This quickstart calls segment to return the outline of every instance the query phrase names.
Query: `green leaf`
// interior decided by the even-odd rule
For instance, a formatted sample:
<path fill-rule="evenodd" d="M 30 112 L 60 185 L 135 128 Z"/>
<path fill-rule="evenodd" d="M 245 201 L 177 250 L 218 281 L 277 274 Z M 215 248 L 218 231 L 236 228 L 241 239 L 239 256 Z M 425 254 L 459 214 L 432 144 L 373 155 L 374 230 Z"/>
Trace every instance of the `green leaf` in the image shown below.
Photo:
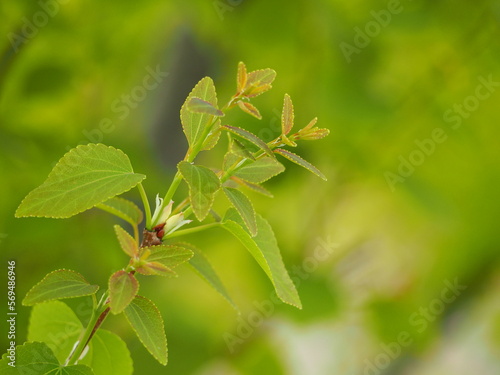
<path fill-rule="evenodd" d="M 234 172 L 234 176 L 238 177 L 244 180 L 254 183 L 260 183 L 264 182 L 277 175 L 281 173 L 285 170 L 284 166 L 273 158 L 265 157 L 245 165 L 238 169 Z"/>
<path fill-rule="evenodd" d="M 213 115 L 205 113 L 201 113 L 193 112 L 190 108 L 191 99 L 195 97 L 210 104 L 212 107 L 217 108 L 217 98 L 214 84 L 211 78 L 207 77 L 201 79 L 188 96 L 181 109 L 181 120 L 182 126 L 190 147 L 192 147 L 200 141 L 207 127 L 212 125 Z M 218 119 L 211 130 L 213 133 L 220 125 L 220 121 Z"/>
<path fill-rule="evenodd" d="M 238 66 L 237 77 L 237 93 L 239 93 L 243 91 L 246 85 L 247 79 L 247 71 L 246 66 L 243 62 L 239 62 Z"/>
<path fill-rule="evenodd" d="M 189 186 L 189 192 L 190 202 L 194 213 L 198 220 L 200 221 L 204 220 L 212 206 L 215 197 L 215 193 L 220 189 L 220 180 L 214 172 L 207 168 L 202 166 L 198 166 L 185 161 L 183 161 L 178 164 L 178 169 Z"/>
<path fill-rule="evenodd" d="M 128 321 L 136 333 L 141 342 L 146 348 L 161 364 L 166 365 L 168 357 L 167 346 L 163 320 L 159 311 L 152 301 L 142 296 L 136 296 L 125 310 L 125 315 Z"/>
<path fill-rule="evenodd" d="M 133 375 L 133 365 L 130 353 L 124 341 L 117 335 L 104 329 L 99 329 L 92 338 L 89 351 L 83 359 L 79 361 L 80 364 L 87 365 L 94 370 L 94 375 Z"/>
<path fill-rule="evenodd" d="M 255 160 L 255 158 L 250 150 L 242 143 L 238 140 L 237 139 L 233 139 L 231 145 L 231 152 L 241 157 L 246 158 L 251 160 Z"/>
<path fill-rule="evenodd" d="M 223 170 L 227 171 L 228 170 L 236 163 L 240 162 L 241 160 L 241 156 L 238 155 L 230 151 L 226 153 L 223 160 Z"/>
<path fill-rule="evenodd" d="M 64 363 L 71 352 L 83 328 L 82 324 L 71 308 L 61 301 L 50 301 L 36 306 L 32 309 L 28 331 L 28 341 L 42 341 L 49 346 L 60 363 Z M 88 353 L 78 363 L 87 365 L 93 370 L 95 375 L 131 375 L 133 371 L 132 361 L 128 350 L 124 341 L 114 333 L 99 329 L 93 337 L 89 345 Z"/>
<path fill-rule="evenodd" d="M 327 180 L 326 176 L 313 165 L 299 156 L 287 150 L 281 149 L 276 149 L 274 152 L 281 155 L 291 161 L 305 168 L 314 174 L 326 181 L 328 181 Z"/>
<path fill-rule="evenodd" d="M 24 306 L 29 306 L 46 301 L 58 299 L 71 298 L 91 295 L 97 292 L 99 288 L 97 285 L 92 285 L 87 282 L 83 276 L 76 272 L 70 270 L 62 269 L 51 272 L 47 275 L 29 291 L 22 302 Z"/>
<path fill-rule="evenodd" d="M 109 283 L 109 289 L 110 309 L 113 314 L 119 314 L 125 309 L 134 298 L 138 292 L 139 286 L 137 279 L 131 274 L 123 270 L 115 272 L 110 278 Z"/>
<path fill-rule="evenodd" d="M 138 250 L 138 245 L 135 239 L 126 231 L 118 225 L 114 225 L 115 232 L 116 234 L 121 247 L 125 253 L 131 257 L 132 257 L 137 254 Z"/>
<path fill-rule="evenodd" d="M 5 375 L 88 375 L 94 375 L 94 372 L 88 367 L 84 365 L 64 366 L 60 365 L 50 348 L 45 343 L 39 342 L 30 342 L 16 347 L 16 359 L 15 368 L 9 365 L 10 361 L 5 353 L 0 361 L 0 374 Z"/>
<path fill-rule="evenodd" d="M 250 103 L 248 102 L 243 101 L 239 101 L 238 104 L 239 108 L 245 112 L 245 113 L 249 114 L 254 117 L 260 120 L 261 118 L 262 120 L 262 116 L 257 108 Z"/>
<path fill-rule="evenodd" d="M 274 197 L 273 194 L 259 184 L 252 183 L 248 181 L 246 181 L 232 175 L 231 180 L 237 183 L 242 186 L 246 187 L 254 191 L 267 197 L 272 198 Z"/>
<path fill-rule="evenodd" d="M 139 207 L 132 202 L 123 198 L 119 197 L 114 197 L 105 202 L 98 204 L 96 207 L 112 214 L 128 222 L 133 226 L 135 226 L 141 223 L 143 219 L 143 214 Z"/>
<path fill-rule="evenodd" d="M 226 196 L 237 211 L 244 222 L 246 227 L 249 231 L 251 233 L 252 237 L 256 235 L 258 230 L 256 220 L 256 216 L 255 211 L 251 202 L 249 198 L 240 191 L 236 189 L 230 188 L 223 188 L 224 192 Z"/>
<path fill-rule="evenodd" d="M 228 125 L 224 125 L 222 128 L 244 139 L 245 139 L 254 144 L 264 151 L 267 154 L 273 158 L 274 158 L 274 156 L 271 150 L 264 141 L 263 141 L 255 135 L 250 132 L 246 130 L 241 128 Z"/>
<path fill-rule="evenodd" d="M 257 96 L 267 91 L 273 87 L 271 85 L 274 80 L 276 76 L 276 72 L 271 69 L 268 68 L 264 69 L 253 71 L 247 74 L 246 87 L 244 91 L 245 92 L 245 96 L 249 98 Z"/>
<path fill-rule="evenodd" d="M 266 273 L 272 282 L 279 298 L 284 302 L 297 307 L 302 308 L 299 296 L 295 287 L 286 270 L 273 232 L 271 227 L 267 221 L 258 214 L 257 219 L 258 234 L 252 238 L 248 231 L 244 229 L 244 224 L 242 220 L 234 209 L 229 209 L 223 219 L 222 226 L 236 237 L 247 249 Z"/>
<path fill-rule="evenodd" d="M 206 101 L 196 97 L 192 97 L 187 104 L 187 108 L 191 111 L 197 113 L 207 114 L 219 117 L 223 117 L 224 115 L 225 114 L 209 102 Z"/>
<path fill-rule="evenodd" d="M 83 328 L 82 324 L 76 315 L 70 307 L 61 301 L 49 301 L 33 307 L 30 318 L 27 337 L 28 341 L 38 341 L 46 343 L 49 346 L 60 363 L 64 363 L 68 357 L 72 350 L 74 345 L 78 339 Z"/>
<path fill-rule="evenodd" d="M 183 247 L 174 245 L 160 245 L 143 248 L 151 252 L 147 259 L 149 261 L 154 261 L 164 265 L 165 267 L 173 268 L 191 259 L 193 255 L 192 251 Z"/>
<path fill-rule="evenodd" d="M 189 249 L 195 254 L 189 261 L 190 264 L 196 272 L 224 298 L 234 309 L 238 311 L 237 307 L 228 293 L 225 287 L 215 271 L 208 260 L 201 251 L 194 246 L 183 242 L 178 244 L 182 246 Z"/>
<path fill-rule="evenodd" d="M 67 218 L 91 208 L 113 197 L 131 189 L 144 179 L 144 175 L 134 173 L 128 157 L 120 150 L 100 144 L 91 144 L 76 147 L 63 156 L 53 169 L 44 183 L 27 195 L 18 208 L 15 217 L 27 217 L 31 216 L 57 218 Z"/>
<path fill-rule="evenodd" d="M 291 130 L 293 126 L 294 122 L 294 111 L 292 102 L 290 96 L 286 93 L 284 97 L 284 102 L 281 119 L 282 131 L 282 135 L 287 135 Z"/>

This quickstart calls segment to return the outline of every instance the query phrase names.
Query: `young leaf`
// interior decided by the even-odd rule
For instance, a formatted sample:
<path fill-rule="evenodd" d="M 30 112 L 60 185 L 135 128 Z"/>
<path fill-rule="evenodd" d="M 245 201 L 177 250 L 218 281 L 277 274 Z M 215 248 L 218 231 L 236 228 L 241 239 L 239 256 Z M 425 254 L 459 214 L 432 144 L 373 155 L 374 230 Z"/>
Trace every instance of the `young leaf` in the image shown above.
<path fill-rule="evenodd" d="M 79 361 L 79 364 L 87 365 L 94 371 L 94 375 L 133 375 L 133 365 L 130 353 L 125 342 L 117 335 L 109 331 L 103 329 L 99 329 L 92 338 L 89 351 L 83 359 Z"/>
<path fill-rule="evenodd" d="M 100 144 L 91 144 L 84 146 L 79 146 L 69 151 L 55 166 L 44 183 L 27 195 L 18 208 L 15 217 L 26 217 L 31 216 L 57 218 L 67 218 L 93 207 L 132 188 L 145 178 L 144 175 L 134 173 L 128 157 L 120 150 Z"/>
<path fill-rule="evenodd" d="M 88 367 L 84 365 L 65 366 L 61 365 L 47 344 L 40 342 L 29 342 L 16 347 L 16 359 L 15 368 L 9 365 L 10 360 L 6 352 L 0 361 L 0 374 L 5 375 L 18 375 L 22 374 L 45 375 L 95 375 L 93 371 Z"/>
<path fill-rule="evenodd" d="M 237 93 L 241 93 L 244 89 L 246 87 L 247 79 L 247 71 L 246 66 L 243 62 L 239 62 L 238 66 L 237 79 Z"/>
<path fill-rule="evenodd" d="M 124 220 L 129 223 L 133 226 L 137 225 L 141 223 L 143 219 L 143 214 L 139 207 L 132 202 L 123 198 L 119 197 L 114 197 L 107 201 L 99 204 L 95 207 L 110 213 Z"/>
<path fill-rule="evenodd" d="M 220 180 L 214 172 L 207 168 L 202 166 L 198 166 L 182 160 L 178 165 L 179 170 L 189 187 L 189 195 L 192 208 L 195 215 L 199 221 L 204 220 L 208 213 L 213 203 L 215 197 L 215 193 L 220 189 Z"/>
<path fill-rule="evenodd" d="M 217 274 L 207 259 L 202 252 L 191 244 L 183 243 L 177 244 L 192 251 L 193 251 L 194 255 L 189 261 L 190 264 L 197 273 L 210 285 L 225 299 L 229 302 L 234 309 L 238 311 L 237 307 L 229 295 L 225 287 L 219 278 Z"/>
<path fill-rule="evenodd" d="M 160 245 L 158 246 L 152 246 L 144 249 L 150 250 L 150 254 L 147 258 L 148 261 L 152 261 L 157 262 L 169 268 L 173 268 L 183 263 L 188 261 L 193 255 L 192 251 L 183 247 L 175 245 Z"/>
<path fill-rule="evenodd" d="M 290 96 L 287 94 L 285 94 L 283 107 L 282 114 L 281 118 L 282 132 L 283 135 L 287 135 L 291 130 L 293 126 L 294 120 L 294 114 L 293 105 Z"/>
<path fill-rule="evenodd" d="M 256 236 L 252 238 L 248 231 L 244 229 L 244 224 L 234 209 L 229 209 L 226 214 L 222 223 L 223 227 L 236 237 L 247 249 L 266 273 L 272 282 L 279 298 L 284 302 L 297 307 L 301 309 L 301 303 L 295 286 L 289 276 L 283 263 L 279 249 L 273 232 L 268 222 L 259 215 L 257 215 L 257 222 L 258 232 Z"/>
<path fill-rule="evenodd" d="M 128 321 L 136 333 L 141 342 L 159 363 L 166 366 L 168 357 L 167 346 L 163 320 L 159 311 L 152 301 L 142 296 L 136 296 L 132 302 L 128 306 L 125 310 L 125 315 Z"/>
<path fill-rule="evenodd" d="M 192 98 L 196 97 L 210 104 L 215 108 L 217 108 L 217 98 L 214 84 L 211 78 L 206 77 L 201 80 L 198 83 L 190 93 L 182 107 L 180 115 L 182 126 L 190 147 L 193 147 L 202 137 L 206 127 L 211 126 L 213 119 L 213 115 L 205 113 L 200 113 L 194 112 L 189 109 L 189 104 Z M 214 125 L 212 132 L 216 131 L 220 124 L 219 119 Z"/>
<path fill-rule="evenodd" d="M 240 156 L 236 154 L 231 151 L 230 151 L 226 153 L 223 160 L 223 170 L 226 171 L 232 167 L 237 163 L 241 161 L 241 156 Z"/>
<path fill-rule="evenodd" d="M 233 139 L 231 145 L 231 151 L 235 154 L 241 157 L 246 158 L 251 160 L 255 160 L 255 158 L 250 150 L 242 143 L 238 140 L 237 139 Z"/>
<path fill-rule="evenodd" d="M 267 91 L 273 87 L 271 85 L 274 80 L 276 76 L 276 72 L 273 70 L 268 68 L 266 69 L 258 70 L 248 73 L 247 78 L 246 87 L 244 91 L 246 97 L 250 98 L 255 97 Z"/>
<path fill-rule="evenodd" d="M 305 168 L 314 174 L 326 181 L 328 181 L 327 180 L 326 176 L 313 165 L 302 158 L 300 156 L 293 153 L 287 150 L 281 149 L 275 149 L 274 152 L 283 156 L 289 160 Z"/>
<path fill-rule="evenodd" d="M 252 183 L 248 181 L 246 181 L 232 175 L 231 180 L 242 186 L 246 187 L 254 191 L 267 197 L 272 198 L 274 197 L 273 194 L 259 184 Z"/>
<path fill-rule="evenodd" d="M 139 286 L 137 279 L 131 274 L 123 270 L 115 272 L 110 278 L 109 283 L 109 289 L 110 309 L 113 314 L 118 314 L 122 312 L 136 296 Z"/>
<path fill-rule="evenodd" d="M 171 269 L 166 266 L 165 266 L 158 262 L 146 262 L 136 269 L 137 272 L 143 275 L 152 275 L 172 277 L 177 277 L 178 275 Z"/>
<path fill-rule="evenodd" d="M 231 188 L 223 188 L 225 194 L 233 206 L 238 212 L 240 216 L 243 220 L 247 229 L 248 229 L 252 236 L 252 237 L 256 235 L 258 230 L 256 220 L 256 215 L 252 204 L 248 197 L 244 195 L 241 191 Z"/>
<path fill-rule="evenodd" d="M 47 301 L 58 299 L 71 298 L 85 296 L 95 294 L 99 288 L 97 285 L 92 285 L 87 282 L 83 276 L 76 272 L 71 270 L 61 269 L 52 272 L 45 276 L 39 283 L 32 287 L 22 302 L 23 305 L 28 306 Z"/>
<path fill-rule="evenodd" d="M 187 104 L 187 109 L 191 111 L 196 113 L 207 114 L 219 117 L 223 117 L 224 115 L 225 114 L 209 102 L 196 97 L 192 97 Z"/>
<path fill-rule="evenodd" d="M 28 329 L 27 341 L 38 341 L 46 343 L 49 347 L 53 348 L 53 352 L 57 359 L 62 363 L 67 359 L 72 350 L 75 343 L 79 338 L 80 334 L 83 330 L 83 326 L 79 319 L 70 307 L 61 301 L 49 301 L 49 302 L 38 304 L 32 308 Z"/>
<path fill-rule="evenodd" d="M 116 234 L 121 247 L 125 253 L 131 257 L 133 257 L 138 251 L 138 245 L 135 239 L 126 231 L 118 225 L 114 225 L 115 232 Z"/>
<path fill-rule="evenodd" d="M 260 183 L 264 182 L 277 175 L 285 170 L 284 166 L 273 158 L 265 157 L 247 164 L 236 170 L 234 176 L 238 177 L 244 180 L 254 183 Z"/>
<path fill-rule="evenodd" d="M 221 134 L 221 130 L 220 127 L 216 127 L 215 130 L 212 130 L 207 137 L 204 143 L 203 142 L 202 150 L 209 150 L 213 148 L 218 142 Z"/>
<path fill-rule="evenodd" d="M 248 102 L 243 101 L 239 101 L 238 104 L 239 108 L 245 112 L 258 119 L 262 119 L 262 117 L 258 109 L 250 103 Z"/>
<path fill-rule="evenodd" d="M 249 141 L 254 144 L 260 148 L 266 153 L 272 157 L 274 158 L 274 156 L 272 152 L 266 143 L 256 136 L 250 132 L 246 130 L 236 127 L 228 125 L 224 125 L 223 128 L 228 131 L 240 137 Z"/>

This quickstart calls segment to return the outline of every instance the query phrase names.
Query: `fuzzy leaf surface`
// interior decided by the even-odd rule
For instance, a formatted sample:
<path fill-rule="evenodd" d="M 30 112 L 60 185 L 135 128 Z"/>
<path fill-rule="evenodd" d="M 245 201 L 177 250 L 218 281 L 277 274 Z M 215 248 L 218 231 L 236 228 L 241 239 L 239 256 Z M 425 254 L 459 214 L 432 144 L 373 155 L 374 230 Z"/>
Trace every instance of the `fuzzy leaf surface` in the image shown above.
<path fill-rule="evenodd" d="M 67 218 L 91 208 L 113 197 L 129 190 L 145 178 L 144 175 L 134 173 L 129 158 L 120 150 L 100 144 L 90 144 L 77 147 L 71 150 L 60 159 L 43 184 L 28 194 L 17 209 L 15 217 L 31 217 Z"/>
<path fill-rule="evenodd" d="M 89 284 L 82 275 L 74 271 L 62 269 L 51 272 L 48 274 L 28 292 L 22 303 L 26 306 L 31 306 L 38 303 L 58 299 L 71 298 L 91 295 L 97 292 L 99 288 L 98 286 Z"/>
<path fill-rule="evenodd" d="M 125 310 L 125 315 L 128 321 L 136 333 L 139 339 L 145 347 L 153 356 L 157 361 L 163 365 L 167 364 L 168 357 L 167 344 L 165 333 L 163 320 L 159 311 L 153 302 L 146 298 L 141 296 L 136 296 L 133 301 L 129 304 Z"/>

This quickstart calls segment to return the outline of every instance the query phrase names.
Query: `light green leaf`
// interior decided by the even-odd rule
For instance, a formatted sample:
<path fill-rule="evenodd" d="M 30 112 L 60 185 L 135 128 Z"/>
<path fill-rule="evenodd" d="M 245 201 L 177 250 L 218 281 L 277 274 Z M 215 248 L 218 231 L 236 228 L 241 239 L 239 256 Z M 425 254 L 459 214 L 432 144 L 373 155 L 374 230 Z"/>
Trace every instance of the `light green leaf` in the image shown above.
<path fill-rule="evenodd" d="M 226 153 L 223 160 L 223 169 L 226 171 L 230 169 L 236 163 L 240 162 L 241 160 L 241 156 L 238 155 L 230 151 Z"/>
<path fill-rule="evenodd" d="M 236 189 L 230 188 L 223 188 L 223 189 L 226 196 L 237 211 L 244 222 L 246 227 L 249 231 L 251 233 L 252 237 L 256 235 L 258 230 L 256 220 L 256 216 L 255 211 L 251 202 L 249 198 L 240 191 Z"/>
<path fill-rule="evenodd" d="M 228 293 L 225 287 L 215 271 L 208 260 L 201 251 L 194 246 L 183 242 L 178 244 L 182 246 L 189 249 L 195 254 L 189 261 L 190 264 L 197 273 L 210 285 L 225 299 L 229 302 L 234 309 L 238 311 L 237 307 Z"/>
<path fill-rule="evenodd" d="M 283 135 L 287 135 L 291 130 L 293 126 L 294 122 L 294 111 L 292 102 L 290 96 L 287 94 L 285 94 L 284 99 L 284 103 L 282 111 L 281 121 L 282 129 L 282 133 Z"/>
<path fill-rule="evenodd" d="M 92 338 L 89 351 L 83 359 L 79 361 L 80 364 L 87 365 L 94 370 L 94 375 L 133 375 L 133 365 L 130 353 L 124 341 L 117 335 L 104 329 L 99 329 Z"/>
<path fill-rule="evenodd" d="M 197 113 L 207 114 L 219 117 L 223 117 L 224 115 L 225 114 L 209 102 L 196 97 L 192 97 L 187 104 L 187 108 L 191 111 Z"/>
<path fill-rule="evenodd" d="M 91 295 L 97 292 L 99 288 L 97 285 L 92 285 L 87 282 L 83 276 L 76 272 L 70 270 L 62 269 L 51 272 L 47 275 L 28 292 L 22 303 L 26 306 L 29 306 L 46 301 L 58 299 L 71 298 Z"/>
<path fill-rule="evenodd" d="M 238 127 L 228 125 L 224 125 L 222 128 L 256 145 L 271 157 L 274 158 L 274 155 L 271 150 L 266 143 L 259 138 L 257 136 L 246 130 Z"/>
<path fill-rule="evenodd" d="M 247 74 L 246 86 L 245 90 L 245 96 L 251 98 L 259 95 L 267 91 L 272 88 L 271 84 L 274 80 L 276 76 L 276 72 L 271 69 L 267 68 L 264 69 L 253 71 Z"/>
<path fill-rule="evenodd" d="M 189 107 L 192 98 L 196 97 L 208 103 L 215 108 L 217 108 L 217 98 L 214 84 L 211 78 L 207 77 L 201 79 L 188 96 L 181 109 L 181 114 L 180 114 L 182 126 L 190 147 L 192 147 L 199 142 L 208 126 L 211 126 L 214 116 L 210 114 L 193 112 Z M 220 125 L 220 120 L 217 120 L 210 132 L 215 132 Z"/>
<path fill-rule="evenodd" d="M 276 149 L 274 152 L 281 155 L 291 161 L 305 168 L 314 174 L 326 181 L 327 181 L 327 179 L 325 175 L 317 168 L 313 165 L 299 156 L 287 150 L 281 149 Z"/>
<path fill-rule="evenodd" d="M 252 238 L 248 231 L 244 229 L 244 224 L 242 220 L 234 209 L 229 209 L 223 219 L 222 226 L 236 237 L 247 249 L 266 273 L 272 282 L 279 298 L 284 302 L 299 308 L 302 307 L 299 296 L 295 287 L 286 270 L 273 232 L 271 227 L 267 221 L 258 214 L 257 219 L 258 234 Z"/>
<path fill-rule="evenodd" d="M 284 166 L 273 158 L 265 157 L 252 162 L 247 164 L 239 168 L 235 171 L 234 176 L 238 177 L 244 180 L 254 183 L 260 183 L 264 182 L 277 175 L 285 170 Z"/>
<path fill-rule="evenodd" d="M 136 333 L 141 342 L 146 348 L 161 364 L 166 365 L 168 357 L 167 346 L 163 320 L 159 311 L 152 301 L 142 296 L 136 296 L 125 310 L 125 315 L 128 321 Z"/>
<path fill-rule="evenodd" d="M 70 307 L 61 301 L 50 301 L 34 306 L 32 310 L 28 330 L 28 341 L 38 341 L 46 343 L 49 346 L 60 363 L 64 363 L 71 352 L 83 328 L 82 324 L 76 315 Z"/>
<path fill-rule="evenodd" d="M 248 102 L 243 101 L 239 101 L 238 104 L 239 108 L 245 112 L 245 113 L 249 114 L 254 117 L 260 120 L 261 118 L 262 120 L 262 116 L 257 108 L 250 103 Z"/>
<path fill-rule="evenodd" d="M 109 284 L 109 289 L 110 309 L 113 314 L 118 314 L 122 312 L 136 296 L 139 286 L 137 279 L 131 274 L 125 271 L 121 270 L 116 272 L 110 277 Z"/>
<path fill-rule="evenodd" d="M 166 266 L 165 266 L 158 262 L 145 262 L 137 268 L 136 269 L 137 272 L 143 275 L 152 275 L 172 277 L 176 277 L 178 276 L 176 272 Z"/>
<path fill-rule="evenodd" d="M 185 161 L 183 161 L 178 164 L 178 169 L 189 186 L 189 192 L 190 202 L 194 213 L 198 220 L 200 221 L 204 220 L 212 206 L 215 197 L 215 193 L 220 189 L 220 180 L 214 172 L 207 168 L 202 166 L 198 166 Z"/>
<path fill-rule="evenodd" d="M 143 214 L 139 207 L 132 202 L 123 198 L 119 197 L 114 197 L 105 202 L 98 204 L 96 207 L 112 214 L 128 222 L 133 226 L 137 225 L 141 223 L 143 219 Z"/>
<path fill-rule="evenodd" d="M 10 361 L 6 352 L 0 361 L 0 374 L 5 375 L 91 375 L 95 375 L 93 371 L 88 367 L 84 365 L 62 366 L 58 361 L 49 347 L 44 342 L 30 342 L 16 347 L 16 357 L 15 368 L 9 365 Z"/>
<path fill-rule="evenodd" d="M 237 77 L 237 93 L 239 93 L 243 91 L 246 85 L 247 79 L 247 71 L 246 66 L 243 62 L 239 62 L 238 66 Z"/>
<path fill-rule="evenodd" d="M 144 248 L 142 249 L 151 252 L 147 259 L 149 261 L 154 261 L 164 265 L 165 267 L 173 268 L 187 261 L 192 258 L 193 252 L 189 249 L 180 246 L 174 245 L 160 245 Z"/>
<path fill-rule="evenodd" d="M 121 247 L 125 253 L 131 257 L 133 257 L 138 251 L 138 245 L 135 239 L 126 231 L 118 225 L 114 225 L 115 232 L 116 234 Z"/>
<path fill-rule="evenodd" d="M 244 158 L 250 159 L 251 160 L 255 160 L 255 158 L 250 150 L 242 143 L 238 140 L 237 139 L 233 139 L 231 145 L 231 151 L 235 154 Z"/>
<path fill-rule="evenodd" d="M 88 144 L 90 145 L 79 146 L 69 151 L 55 166 L 44 183 L 27 195 L 18 208 L 15 217 L 26 217 L 31 216 L 57 218 L 67 218 L 93 207 L 132 188 L 146 177 L 143 175 L 134 173 L 128 157 L 120 150 L 100 144 Z"/>

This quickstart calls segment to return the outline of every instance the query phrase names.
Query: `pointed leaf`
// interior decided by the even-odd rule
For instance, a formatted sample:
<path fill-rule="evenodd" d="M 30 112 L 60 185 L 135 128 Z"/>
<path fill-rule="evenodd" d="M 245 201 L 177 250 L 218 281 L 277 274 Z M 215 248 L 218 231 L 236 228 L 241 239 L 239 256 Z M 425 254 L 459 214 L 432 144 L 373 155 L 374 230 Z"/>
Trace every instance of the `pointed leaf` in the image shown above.
<path fill-rule="evenodd" d="M 269 91 L 272 87 L 270 84 L 264 84 L 264 85 L 257 87 L 251 88 L 245 96 L 245 97 L 249 98 L 253 98 L 260 95 L 265 92 Z"/>
<path fill-rule="evenodd" d="M 242 143 L 238 140 L 237 139 L 233 139 L 231 145 L 231 152 L 241 157 L 246 158 L 251 160 L 255 160 L 255 158 L 250 150 Z"/>
<path fill-rule="evenodd" d="M 226 214 L 222 223 L 223 227 L 235 236 L 247 249 L 266 273 L 272 282 L 279 298 L 284 302 L 292 305 L 301 308 L 301 303 L 296 289 L 286 270 L 273 232 L 268 222 L 259 215 L 257 215 L 257 220 L 258 234 L 252 238 L 247 230 L 244 229 L 244 224 L 234 209 L 229 209 Z"/>
<path fill-rule="evenodd" d="M 178 275 L 173 270 L 166 266 L 158 262 L 146 262 L 136 269 L 137 272 L 143 275 L 149 276 L 152 275 L 172 277 L 177 277 Z"/>
<path fill-rule="evenodd" d="M 97 285 L 92 285 L 87 282 L 83 276 L 76 272 L 70 270 L 62 269 L 51 272 L 47 275 L 29 291 L 22 302 L 24 306 L 29 306 L 46 301 L 58 299 L 71 298 L 85 296 L 95 294 L 99 288 Z"/>
<path fill-rule="evenodd" d="M 290 96 L 287 94 L 285 94 L 283 107 L 282 114 L 281 118 L 282 132 L 283 135 L 287 135 L 291 130 L 293 126 L 294 120 L 294 111 L 292 102 Z"/>
<path fill-rule="evenodd" d="M 5 353 L 0 361 L 0 374 L 5 375 L 19 375 L 21 374 L 30 375 L 95 375 L 93 371 L 88 367 L 84 365 L 64 366 L 60 364 L 50 348 L 45 343 L 39 342 L 30 342 L 16 347 L 16 363 L 15 368 L 9 365 L 8 353 Z"/>
<path fill-rule="evenodd" d="M 38 304 L 32 309 L 29 323 L 27 341 L 38 341 L 46 343 L 52 350 L 61 364 L 67 359 L 80 335 L 83 329 L 83 326 L 76 314 L 69 306 L 60 301 L 51 301 Z"/>
<path fill-rule="evenodd" d="M 254 144 L 260 148 L 269 155 L 274 158 L 274 156 L 272 152 L 266 143 L 256 136 L 250 132 L 246 130 L 236 127 L 228 125 L 224 125 L 223 128 L 228 131 L 240 137 L 249 141 Z"/>
<path fill-rule="evenodd" d="M 246 227 L 249 231 L 251 233 L 252 237 L 256 235 L 258 230 L 257 228 L 256 217 L 255 211 L 251 202 L 249 198 L 240 191 L 236 189 L 230 188 L 224 188 L 224 192 L 226 196 L 237 211 L 244 222 Z"/>
<path fill-rule="evenodd" d="M 243 62 L 239 62 L 238 66 L 237 79 L 237 93 L 239 93 L 243 91 L 246 85 L 247 81 L 247 71 L 246 66 Z"/>
<path fill-rule="evenodd" d="M 217 98 L 214 84 L 211 78 L 205 77 L 198 82 L 187 98 L 181 109 L 181 120 L 182 126 L 190 147 L 193 147 L 203 136 L 203 134 L 208 126 L 212 126 L 213 115 L 205 113 L 200 113 L 194 112 L 189 109 L 189 104 L 192 98 L 196 97 L 210 104 L 215 108 L 217 108 Z M 220 120 L 213 125 L 212 133 L 216 130 L 220 124 Z"/>
<path fill-rule="evenodd" d="M 248 188 L 254 191 L 267 197 L 272 198 L 274 197 L 273 194 L 259 184 L 252 183 L 248 181 L 246 181 L 232 175 L 231 179 L 240 185 Z"/>
<path fill-rule="evenodd" d="M 192 97 L 187 104 L 187 109 L 191 111 L 196 113 L 207 114 L 219 117 L 223 117 L 224 115 L 225 114 L 209 102 L 196 97 Z"/>
<path fill-rule="evenodd" d="M 152 246 L 144 249 L 150 250 L 150 254 L 147 258 L 148 261 L 152 261 L 157 262 L 169 268 L 173 268 L 191 259 L 193 255 L 192 251 L 183 247 L 174 245 L 160 245 L 156 246 Z"/>
<path fill-rule="evenodd" d="M 274 80 L 276 76 L 276 72 L 270 68 L 266 69 L 258 70 L 248 73 L 247 78 L 246 87 L 244 91 L 245 92 L 245 96 L 249 98 L 257 96 L 272 88 L 271 84 Z"/>
<path fill-rule="evenodd" d="M 235 176 L 250 182 L 257 183 L 261 183 L 266 181 L 284 171 L 285 169 L 283 165 L 274 159 L 267 157 L 265 157 L 245 165 L 237 169 L 233 176 Z"/>
<path fill-rule="evenodd" d="M 133 226 L 137 225 L 141 223 L 143 219 L 143 214 L 139 207 L 132 202 L 123 198 L 119 197 L 114 197 L 107 201 L 97 205 L 96 207 L 112 214 L 128 222 Z"/>
<path fill-rule="evenodd" d="M 84 146 L 79 146 L 69 151 L 55 166 L 44 183 L 27 195 L 18 208 L 15 215 L 19 217 L 35 216 L 40 217 L 63 218 L 70 217 L 93 207 L 113 197 L 131 189 L 144 179 L 144 175 L 134 173 L 128 157 L 120 150 L 100 144 L 91 144 Z"/>
<path fill-rule="evenodd" d="M 159 311 L 152 301 L 142 296 L 136 296 L 134 299 L 125 310 L 125 315 L 128 321 L 136 333 L 141 342 L 146 348 L 161 364 L 166 365 L 168 356 L 166 339 L 163 320 Z"/>
<path fill-rule="evenodd" d="M 125 309 L 134 298 L 138 292 L 139 286 L 137 279 L 131 274 L 123 270 L 115 272 L 110 278 L 109 283 L 109 289 L 110 309 L 113 314 L 119 314 Z"/>
<path fill-rule="evenodd" d="M 314 174 L 326 181 L 328 181 L 327 180 L 326 176 L 313 165 L 302 158 L 300 156 L 293 153 L 287 150 L 281 149 L 276 149 L 274 152 L 283 156 L 289 160 L 305 168 Z"/>
<path fill-rule="evenodd" d="M 218 143 L 221 133 L 221 128 L 217 126 L 214 131 L 212 130 L 207 137 L 202 147 L 202 150 L 209 150 L 213 148 Z"/>
<path fill-rule="evenodd" d="M 215 197 L 215 193 L 220 189 L 220 180 L 214 172 L 207 168 L 202 166 L 198 166 L 185 161 L 178 163 L 178 168 L 189 187 L 189 193 L 191 205 L 194 213 L 198 220 L 201 221 L 206 217 L 213 203 Z"/>
<path fill-rule="evenodd" d="M 195 255 L 188 261 L 197 274 L 202 278 L 210 285 L 225 299 L 238 311 L 237 307 L 229 295 L 225 287 L 215 271 L 208 260 L 205 256 L 199 249 L 192 245 L 187 243 L 182 242 L 177 244 L 192 251 Z"/>
<path fill-rule="evenodd" d="M 262 117 L 258 109 L 250 103 L 248 102 L 243 101 L 239 101 L 238 104 L 239 108 L 243 110 L 243 111 L 260 120 Z"/>
<path fill-rule="evenodd" d="M 115 232 L 116 234 L 121 247 L 125 253 L 131 257 L 133 257 L 138 251 L 138 245 L 135 239 L 126 231 L 118 225 L 114 225 Z"/>

